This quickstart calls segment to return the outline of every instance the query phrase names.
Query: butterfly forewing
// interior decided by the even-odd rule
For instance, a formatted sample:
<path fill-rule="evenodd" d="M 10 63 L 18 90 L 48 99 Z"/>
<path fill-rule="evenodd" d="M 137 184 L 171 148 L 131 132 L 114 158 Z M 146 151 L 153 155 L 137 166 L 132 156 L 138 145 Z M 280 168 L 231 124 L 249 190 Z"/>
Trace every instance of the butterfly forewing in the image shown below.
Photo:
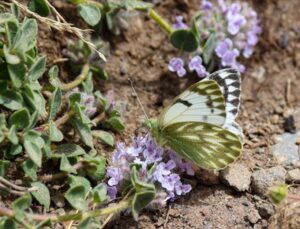
<path fill-rule="evenodd" d="M 165 127 L 175 123 L 186 122 L 204 122 L 213 124 L 218 125 L 223 125 L 226 119 L 225 104 L 224 97 L 216 81 L 212 80 L 205 80 L 197 83 L 193 85 L 188 89 L 173 100 L 172 104 L 166 108 L 164 110 L 159 119 L 159 125 L 161 129 L 165 128 Z"/>
<path fill-rule="evenodd" d="M 184 122 L 182 123 L 174 123 L 164 128 L 161 132 L 162 137 L 166 139 L 169 147 L 183 157 L 197 165 L 205 169 L 220 169 L 224 168 L 238 158 L 240 154 L 242 146 L 238 136 L 223 128 L 212 124 L 201 122 Z"/>

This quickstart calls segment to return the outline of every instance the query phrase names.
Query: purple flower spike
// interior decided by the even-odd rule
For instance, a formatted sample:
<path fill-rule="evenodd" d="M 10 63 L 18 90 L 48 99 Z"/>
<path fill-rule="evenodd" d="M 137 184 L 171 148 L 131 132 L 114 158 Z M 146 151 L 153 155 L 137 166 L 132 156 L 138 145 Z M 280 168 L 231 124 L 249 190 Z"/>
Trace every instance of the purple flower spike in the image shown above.
<path fill-rule="evenodd" d="M 122 179 L 123 181 L 123 177 L 122 172 L 120 168 L 110 167 L 108 167 L 107 170 L 107 176 L 111 178 L 108 181 L 108 185 L 113 186 L 117 185 Z"/>
<path fill-rule="evenodd" d="M 184 67 L 184 61 L 180 58 L 172 58 L 169 63 L 168 69 L 172 72 L 176 72 L 179 77 L 183 77 L 186 73 L 186 71 Z"/>
<path fill-rule="evenodd" d="M 207 0 L 203 0 L 202 3 L 202 9 L 205 11 L 212 9 L 212 5 L 213 6 L 211 2 Z"/>
<path fill-rule="evenodd" d="M 174 29 L 189 29 L 189 28 L 183 21 L 183 16 L 176 16 L 176 23 L 172 25 Z"/>
<path fill-rule="evenodd" d="M 236 49 L 232 49 L 234 50 L 227 51 L 222 57 L 222 62 L 221 60 L 222 66 L 233 66 L 235 64 L 236 60 L 236 59 L 239 55 L 239 51 Z"/>
<path fill-rule="evenodd" d="M 175 185 L 179 180 L 180 182 L 180 178 L 178 174 L 172 173 L 174 174 L 171 174 L 165 177 L 164 178 L 163 182 L 161 182 L 163 188 L 164 188 L 168 191 L 173 191 L 175 187 Z"/>
<path fill-rule="evenodd" d="M 117 187 L 115 186 L 110 186 L 106 185 L 107 191 L 108 197 L 109 195 L 110 200 L 112 200 L 116 199 L 117 191 Z"/>
<path fill-rule="evenodd" d="M 192 188 L 191 185 L 187 184 L 183 184 L 179 181 L 178 181 L 175 186 L 175 190 L 177 195 L 183 195 L 191 191 Z"/>
<path fill-rule="evenodd" d="M 189 68 L 192 72 L 194 70 L 196 71 L 198 76 L 201 77 L 205 77 L 207 74 L 205 67 L 202 64 L 202 60 L 200 56 L 194 56 L 189 63 Z"/>
<path fill-rule="evenodd" d="M 219 43 L 215 49 L 215 51 L 218 57 L 222 58 L 225 53 L 230 49 L 231 49 L 232 45 L 232 41 L 228 38 L 227 38 L 223 41 L 219 42 Z"/>
<path fill-rule="evenodd" d="M 240 31 L 241 27 L 245 25 L 246 23 L 246 21 L 245 17 L 239 14 L 233 16 L 232 17 L 229 21 L 228 26 L 228 32 L 232 35 L 236 35 Z"/>

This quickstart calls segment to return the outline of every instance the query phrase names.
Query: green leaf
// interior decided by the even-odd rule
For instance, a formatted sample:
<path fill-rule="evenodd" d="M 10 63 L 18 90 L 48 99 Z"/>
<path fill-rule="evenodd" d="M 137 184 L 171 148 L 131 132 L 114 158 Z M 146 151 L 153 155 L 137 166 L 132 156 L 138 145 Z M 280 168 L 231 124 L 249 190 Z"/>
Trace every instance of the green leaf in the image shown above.
<path fill-rule="evenodd" d="M 49 106 L 49 114 L 48 121 L 52 120 L 56 115 L 61 104 L 62 96 L 61 89 L 56 87 L 50 99 Z"/>
<path fill-rule="evenodd" d="M 138 213 L 148 205 L 155 197 L 155 191 L 151 190 L 145 190 L 147 191 L 140 192 L 135 194 L 132 201 L 132 206 L 131 210 L 134 218 L 136 221 L 138 218 Z"/>
<path fill-rule="evenodd" d="M 11 110 L 18 110 L 24 107 L 24 104 L 23 99 L 21 94 L 15 91 L 11 90 L 6 90 L 4 91 L 0 91 L 0 104 L 1 104 L 7 108 Z"/>
<path fill-rule="evenodd" d="M 29 129 L 33 129 L 36 124 L 38 120 L 38 111 L 35 111 L 31 116 L 30 120 L 30 124 L 29 125 L 26 129 L 28 130 Z"/>
<path fill-rule="evenodd" d="M 49 124 L 49 137 L 52 142 L 58 142 L 62 141 L 64 137 L 61 131 L 58 129 L 53 121 L 50 121 Z"/>
<path fill-rule="evenodd" d="M 2 24 L 6 23 L 10 21 L 14 21 L 15 20 L 15 16 L 13 14 L 9 13 L 1 13 L 0 16 L 0 24 Z"/>
<path fill-rule="evenodd" d="M 85 193 L 87 193 L 90 189 L 91 186 L 89 180 L 83 177 L 79 176 L 69 175 L 68 182 L 70 186 L 70 187 L 74 187 L 79 185 L 83 185 L 85 189 Z"/>
<path fill-rule="evenodd" d="M 88 217 L 81 222 L 80 223 L 77 227 L 77 229 L 87 229 L 92 228 L 91 226 L 92 218 L 90 217 Z"/>
<path fill-rule="evenodd" d="M 11 6 L 11 11 L 15 17 L 15 18 L 19 18 L 20 14 L 20 11 L 18 6 L 14 3 L 12 3 Z"/>
<path fill-rule="evenodd" d="M 8 133 L 7 137 L 9 140 L 13 145 L 17 145 L 19 141 L 18 136 L 17 138 L 16 126 L 14 125 L 12 125 Z"/>
<path fill-rule="evenodd" d="M 21 58 L 20 60 L 19 56 L 15 55 L 10 53 L 10 51 L 6 46 L 5 44 L 3 47 L 3 51 L 5 59 L 8 64 L 15 65 L 19 64 L 21 62 Z"/>
<path fill-rule="evenodd" d="M 37 180 L 37 171 L 38 167 L 37 166 L 32 160 L 29 159 L 25 161 L 22 164 L 22 168 L 26 176 L 27 176 L 33 180 L 33 181 Z"/>
<path fill-rule="evenodd" d="M 90 124 L 91 122 L 91 121 L 88 117 L 84 112 L 85 107 L 81 105 L 77 102 L 75 102 L 75 104 L 73 108 L 74 112 L 78 115 L 79 118 L 81 123 L 86 124 Z"/>
<path fill-rule="evenodd" d="M 61 158 L 60 165 L 60 170 L 63 171 L 70 173 L 78 174 L 77 173 L 77 172 L 75 168 L 73 168 L 73 167 L 66 156 L 63 154 Z"/>
<path fill-rule="evenodd" d="M 10 159 L 14 158 L 17 155 L 21 153 L 22 153 L 23 148 L 22 147 L 21 145 L 10 145 L 8 149 L 5 152 L 5 158 Z"/>
<path fill-rule="evenodd" d="M 182 51 L 188 52 L 192 52 L 196 51 L 199 45 L 198 37 L 195 36 L 193 32 L 189 30 L 185 30 L 181 29 L 182 30 L 175 30 L 171 35 L 171 42 L 174 47 L 177 48 Z"/>
<path fill-rule="evenodd" d="M 47 220 L 45 220 L 40 223 L 36 225 L 34 229 L 37 229 L 44 228 L 42 229 L 47 228 L 52 228 L 51 225 L 51 220 L 49 219 Z"/>
<path fill-rule="evenodd" d="M 116 116 L 109 118 L 107 121 L 108 124 L 115 130 L 120 132 L 126 129 L 125 128 L 125 127 L 120 117 L 114 117 Z"/>
<path fill-rule="evenodd" d="M 22 220 L 24 218 L 25 214 L 25 212 L 24 211 L 30 207 L 32 200 L 30 195 L 28 194 L 25 195 L 19 198 L 12 203 L 12 207 L 15 214 L 15 218 L 19 220 Z"/>
<path fill-rule="evenodd" d="M 29 108 L 31 108 L 32 112 L 38 111 L 39 115 L 43 116 L 46 114 L 46 110 L 45 108 L 46 102 L 43 96 L 40 91 L 41 90 L 35 90 L 32 84 L 31 85 L 27 85 L 26 84 L 25 89 L 22 94 L 25 101 Z"/>
<path fill-rule="evenodd" d="M 70 104 L 72 108 L 74 108 L 76 104 L 76 103 L 80 103 L 81 101 L 81 94 L 78 92 L 74 92 L 76 93 L 72 93 L 69 97 Z"/>
<path fill-rule="evenodd" d="M 84 157 L 84 161 L 90 165 L 86 168 L 84 170 L 88 175 L 91 179 L 96 180 L 100 180 L 104 178 L 106 170 L 106 161 L 104 157 L 102 156 L 93 156 L 87 155 Z"/>
<path fill-rule="evenodd" d="M 26 18 L 22 24 L 18 32 L 17 33 L 15 41 L 13 45 L 13 49 L 14 49 L 20 54 L 24 56 L 25 56 L 25 53 L 35 47 L 36 43 L 36 39 L 37 35 L 38 27 L 37 23 L 35 19 L 28 19 Z"/>
<path fill-rule="evenodd" d="M 140 191 L 144 189 L 155 191 L 155 186 L 151 183 L 147 183 L 139 180 L 138 178 L 138 174 L 136 166 L 134 166 L 136 165 L 132 166 L 131 171 L 131 181 L 134 187 L 135 187 L 137 191 Z"/>
<path fill-rule="evenodd" d="M 82 83 L 82 86 L 85 93 L 89 94 L 89 95 L 93 93 L 94 89 L 94 86 L 92 76 L 92 74 L 91 71 L 88 75 L 87 79 Z"/>
<path fill-rule="evenodd" d="M 16 222 L 9 218 L 8 219 L 4 219 L 3 222 L 1 219 L 0 224 L 0 228 L 3 229 L 16 229 L 17 227 Z"/>
<path fill-rule="evenodd" d="M 101 12 L 99 8 L 96 5 L 92 4 L 83 3 L 78 5 L 78 9 L 79 13 L 83 19 L 84 19 L 86 23 L 92 26 L 94 26 L 98 24 L 101 19 Z"/>
<path fill-rule="evenodd" d="M 31 81 L 35 81 L 37 80 L 44 74 L 46 66 L 46 56 L 42 56 L 38 58 L 37 59 L 34 63 L 29 70 L 28 75 L 28 79 Z"/>
<path fill-rule="evenodd" d="M 10 161 L 4 160 L 0 160 L 0 176 L 3 177 L 5 176 L 6 172 L 10 165 Z"/>
<path fill-rule="evenodd" d="M 30 141 L 26 140 L 24 142 L 24 146 L 27 153 L 30 159 L 39 167 L 41 167 L 42 161 L 42 152 L 40 147 L 36 144 Z"/>
<path fill-rule="evenodd" d="M 95 137 L 100 139 L 101 141 L 110 146 L 113 147 L 115 143 L 114 136 L 108 132 L 100 130 L 94 130 L 93 132 L 92 130 L 92 135 Z"/>
<path fill-rule="evenodd" d="M 105 185 L 106 184 L 101 183 L 99 184 L 95 187 L 94 187 L 92 191 L 93 201 L 95 203 L 101 203 L 107 200 L 107 189 Z"/>
<path fill-rule="evenodd" d="M 44 0 L 31 0 L 28 5 L 28 8 L 32 11 L 40 15 L 40 16 L 47 17 L 50 13 L 51 11 L 46 1 Z"/>
<path fill-rule="evenodd" d="M 25 77 L 26 72 L 26 68 L 23 62 L 19 64 L 15 65 L 10 65 L 9 63 L 8 67 L 7 65 L 9 74 L 11 80 L 14 87 L 19 88 L 22 86 L 22 83 Z"/>
<path fill-rule="evenodd" d="M 30 184 L 32 185 L 30 186 L 38 188 L 37 189 L 36 191 L 32 191 L 31 194 L 40 204 L 44 206 L 44 208 L 48 210 L 50 206 L 50 193 L 48 189 L 43 183 L 39 182 L 34 182 Z"/>
<path fill-rule="evenodd" d="M 71 121 L 72 124 L 80 136 L 83 142 L 88 146 L 92 148 L 93 148 L 93 139 L 90 127 L 88 125 L 81 122 L 78 119 L 72 118 Z"/>
<path fill-rule="evenodd" d="M 64 155 L 69 158 L 76 157 L 83 155 L 87 154 L 86 153 L 83 148 L 78 145 L 74 144 L 62 144 L 64 145 L 59 145 L 54 152 L 52 156 L 54 158 L 61 158 L 63 154 Z"/>
<path fill-rule="evenodd" d="M 53 65 L 55 66 L 52 66 L 48 72 L 49 82 L 51 85 L 57 88 L 62 88 L 63 85 L 58 76 L 59 76 L 59 69 L 57 65 Z"/>
<path fill-rule="evenodd" d="M 84 211 L 88 209 L 88 202 L 84 199 L 86 199 L 86 188 L 82 185 L 78 185 L 73 187 L 72 187 L 66 192 L 65 197 L 71 206 L 79 210 Z"/>
<path fill-rule="evenodd" d="M 206 42 L 203 49 L 203 55 L 204 63 L 207 64 L 211 61 L 215 49 L 217 44 L 216 33 L 212 32 L 214 33 L 211 33 Z"/>
<path fill-rule="evenodd" d="M 9 124 L 10 126 L 15 125 L 17 130 L 24 129 L 28 126 L 29 126 L 30 122 L 30 116 L 29 111 L 25 108 L 24 108 L 15 112 L 10 116 L 9 120 Z"/>
<path fill-rule="evenodd" d="M 103 68 L 93 65 L 90 68 L 91 70 L 99 79 L 104 80 L 108 80 L 108 75 L 106 71 Z"/>
<path fill-rule="evenodd" d="M 15 39 L 17 32 L 19 28 L 18 21 L 16 20 L 14 21 L 10 21 L 6 23 L 6 34 L 8 42 L 8 47 L 11 47 Z M 11 61 L 13 62 L 8 62 L 11 64 L 15 64 L 20 62 Z M 6 51 L 4 50 L 4 52 L 8 52 Z M 20 59 L 19 56 L 18 59 Z M 13 3 L 12 5 L 14 5 Z M 14 55 L 13 53 L 12 55 Z"/>

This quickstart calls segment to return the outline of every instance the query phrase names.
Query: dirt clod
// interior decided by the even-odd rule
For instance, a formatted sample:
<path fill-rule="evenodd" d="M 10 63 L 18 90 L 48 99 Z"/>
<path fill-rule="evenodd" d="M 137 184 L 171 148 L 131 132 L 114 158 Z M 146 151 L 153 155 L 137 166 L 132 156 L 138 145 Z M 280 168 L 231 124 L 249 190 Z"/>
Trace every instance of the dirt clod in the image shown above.
<path fill-rule="evenodd" d="M 252 181 L 251 186 L 254 192 L 258 194 L 262 195 L 266 194 L 271 187 L 285 182 L 286 170 L 281 166 L 278 166 L 267 169 L 263 169 L 256 171 L 252 174 Z"/>
<path fill-rule="evenodd" d="M 287 181 L 293 183 L 300 183 L 300 169 L 294 169 L 287 172 Z"/>
<path fill-rule="evenodd" d="M 264 203 L 260 203 L 258 206 L 258 210 L 261 217 L 267 219 L 275 213 L 275 209 L 273 205 L 270 203 L 266 202 Z"/>
<path fill-rule="evenodd" d="M 222 181 L 226 184 L 232 187 L 236 190 L 241 192 L 244 191 L 248 190 L 251 182 L 251 173 L 247 167 L 243 165 L 239 164 L 236 163 L 229 167 L 224 170 L 220 173 Z"/>

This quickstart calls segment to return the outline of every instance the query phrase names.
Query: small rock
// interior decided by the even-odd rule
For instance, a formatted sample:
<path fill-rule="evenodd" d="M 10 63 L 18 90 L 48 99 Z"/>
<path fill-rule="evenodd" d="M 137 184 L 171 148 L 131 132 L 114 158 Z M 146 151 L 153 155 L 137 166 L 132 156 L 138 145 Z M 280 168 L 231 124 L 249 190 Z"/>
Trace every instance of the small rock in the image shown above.
<path fill-rule="evenodd" d="M 270 203 L 261 203 L 256 207 L 258 207 L 258 211 L 261 217 L 267 219 L 271 217 L 275 212 L 275 210 L 274 206 Z"/>
<path fill-rule="evenodd" d="M 293 183 L 300 183 L 300 169 L 294 169 L 287 172 L 287 181 Z"/>
<path fill-rule="evenodd" d="M 281 166 L 277 166 L 268 169 L 264 169 L 256 171 L 252 174 L 252 182 L 251 186 L 254 192 L 262 195 L 266 194 L 271 187 L 285 182 L 286 170 Z"/>
<path fill-rule="evenodd" d="M 278 124 L 279 122 L 279 116 L 280 115 L 276 114 L 272 116 L 271 119 L 271 123 L 274 124 Z"/>
<path fill-rule="evenodd" d="M 298 152 L 298 147 L 296 144 L 297 138 L 298 140 L 300 136 L 300 132 L 296 133 L 298 134 L 285 133 L 281 135 L 278 139 L 278 143 L 272 146 L 272 153 L 277 160 L 279 162 L 283 164 L 288 165 L 300 160 Z"/>
<path fill-rule="evenodd" d="M 258 222 L 261 218 L 257 210 L 254 210 L 250 212 L 246 217 L 246 218 L 250 223 L 254 224 Z"/>
<path fill-rule="evenodd" d="M 222 171 L 220 173 L 222 181 L 226 184 L 232 187 L 236 190 L 241 192 L 244 191 L 248 190 L 251 182 L 251 173 L 248 168 L 243 165 L 239 164 L 233 164 L 232 166 L 228 167 Z"/>
<path fill-rule="evenodd" d="M 200 169 L 196 171 L 195 176 L 201 185 L 202 184 L 209 185 L 213 185 L 220 184 L 219 176 L 219 172 L 217 171 L 211 171 L 205 170 L 200 168 Z"/>

